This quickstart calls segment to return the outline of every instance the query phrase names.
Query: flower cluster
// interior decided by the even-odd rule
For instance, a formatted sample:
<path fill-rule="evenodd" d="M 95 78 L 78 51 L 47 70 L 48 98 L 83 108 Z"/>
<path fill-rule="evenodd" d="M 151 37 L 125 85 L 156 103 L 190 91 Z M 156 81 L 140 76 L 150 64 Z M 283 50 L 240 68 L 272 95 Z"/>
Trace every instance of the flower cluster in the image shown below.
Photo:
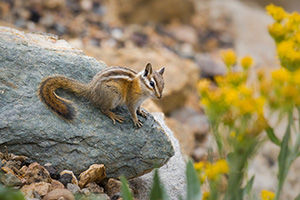
<path fill-rule="evenodd" d="M 275 194 L 274 193 L 267 190 L 262 190 L 261 193 L 261 200 L 273 200 L 275 198 Z"/>
<path fill-rule="evenodd" d="M 248 130 L 253 130 L 252 125 L 259 119 L 264 119 L 263 114 L 264 98 L 255 94 L 255 90 L 251 87 L 247 85 L 248 70 L 253 64 L 253 59 L 249 56 L 245 56 L 240 62 L 243 69 L 242 71 L 238 71 L 228 70 L 228 73 L 224 76 L 219 76 L 215 77 L 216 86 L 206 79 L 200 81 L 198 84 L 198 89 L 200 92 L 202 105 L 204 105 L 206 113 L 213 124 L 216 123 L 222 122 L 232 130 L 232 129 L 240 133 L 239 127 L 243 119 L 247 118 L 248 122 L 246 125 Z M 232 68 L 236 62 L 232 59 L 235 54 L 231 49 L 222 53 L 223 59 L 227 67 Z M 259 134 L 262 130 L 255 130 L 255 135 Z"/>
<path fill-rule="evenodd" d="M 290 14 L 290 13 L 285 12 L 283 8 L 276 6 L 272 4 L 266 7 L 267 12 L 272 16 L 275 22 L 269 26 L 269 33 L 274 39 L 277 45 L 277 53 L 283 67 L 287 68 L 289 70 L 293 71 L 298 69 L 300 65 L 300 15 L 295 12 Z"/>
<path fill-rule="evenodd" d="M 300 69 L 294 71 L 290 71 L 285 68 L 281 68 L 274 70 L 271 74 L 271 79 L 267 78 L 262 74 L 259 75 L 260 79 L 260 91 L 267 101 L 271 109 L 281 111 L 282 113 L 291 112 L 295 106 L 298 107 L 300 106 Z"/>
<path fill-rule="evenodd" d="M 194 166 L 197 171 L 199 175 L 199 178 L 202 184 L 206 179 L 210 180 L 215 181 L 221 176 L 219 175 L 227 174 L 229 170 L 229 168 L 226 160 L 222 159 L 214 163 L 206 162 L 199 162 L 194 164 Z"/>

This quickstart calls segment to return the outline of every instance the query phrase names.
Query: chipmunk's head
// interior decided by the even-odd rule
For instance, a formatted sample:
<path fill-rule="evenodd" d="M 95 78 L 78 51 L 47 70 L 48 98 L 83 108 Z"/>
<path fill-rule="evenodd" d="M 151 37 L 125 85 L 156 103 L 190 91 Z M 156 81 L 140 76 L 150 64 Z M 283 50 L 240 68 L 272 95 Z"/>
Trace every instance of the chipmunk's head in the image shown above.
<path fill-rule="evenodd" d="M 144 84 L 146 89 L 149 93 L 151 97 L 156 99 L 160 99 L 162 98 L 162 94 L 164 87 L 164 81 L 163 76 L 165 68 L 164 67 L 157 71 L 153 70 L 152 71 L 152 66 L 149 62 L 142 73 L 141 79 Z"/>

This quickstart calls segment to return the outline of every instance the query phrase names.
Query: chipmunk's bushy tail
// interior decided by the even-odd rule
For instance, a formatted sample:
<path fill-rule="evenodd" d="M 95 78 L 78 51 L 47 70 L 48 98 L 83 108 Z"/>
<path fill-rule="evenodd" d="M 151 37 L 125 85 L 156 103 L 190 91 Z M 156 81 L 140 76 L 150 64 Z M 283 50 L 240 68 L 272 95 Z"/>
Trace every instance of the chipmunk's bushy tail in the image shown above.
<path fill-rule="evenodd" d="M 55 91 L 60 88 L 63 89 L 70 91 L 79 96 L 87 96 L 87 94 L 89 90 L 88 85 L 72 79 L 59 75 L 55 75 L 57 76 L 53 76 L 47 77 L 40 83 L 38 91 L 38 97 L 39 95 L 41 101 L 49 108 L 59 116 L 68 121 L 72 121 L 76 116 L 76 109 L 72 104 L 72 102 L 68 100 L 58 96 Z"/>

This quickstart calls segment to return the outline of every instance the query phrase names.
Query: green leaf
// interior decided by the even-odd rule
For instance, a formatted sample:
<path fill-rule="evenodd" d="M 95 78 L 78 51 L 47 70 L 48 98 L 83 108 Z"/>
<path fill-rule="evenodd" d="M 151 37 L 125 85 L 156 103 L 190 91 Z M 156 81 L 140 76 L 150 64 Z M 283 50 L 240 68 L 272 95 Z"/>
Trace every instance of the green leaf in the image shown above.
<path fill-rule="evenodd" d="M 158 173 L 158 169 L 155 169 L 154 174 L 153 180 L 153 184 L 150 194 L 150 200 L 169 200 L 169 198 L 162 183 L 160 181 Z"/>
<path fill-rule="evenodd" d="M 121 189 L 122 199 L 125 200 L 133 200 L 133 199 L 132 195 L 128 186 L 128 184 L 124 176 L 122 176 L 121 179 Z"/>
<path fill-rule="evenodd" d="M 278 186 L 275 197 L 277 199 L 279 198 L 282 187 L 288 171 L 290 163 L 289 165 L 289 161 L 290 151 L 288 144 L 290 139 L 290 125 L 289 123 L 284 136 L 280 146 L 280 152 L 278 158 L 278 164 L 279 168 L 278 175 Z"/>
<path fill-rule="evenodd" d="M 187 164 L 186 174 L 187 184 L 187 200 L 200 200 L 202 199 L 201 188 L 200 182 L 195 169 L 194 168 L 193 164 L 191 160 L 189 160 Z"/>
<path fill-rule="evenodd" d="M 22 193 L 18 190 L 0 185 L 0 200 L 25 200 L 25 198 Z"/>
<path fill-rule="evenodd" d="M 248 181 L 246 185 L 243 189 L 243 196 L 244 196 L 250 193 L 251 192 L 254 180 L 255 177 L 253 175 L 252 178 Z"/>
<path fill-rule="evenodd" d="M 271 141 L 272 142 L 277 145 L 280 146 L 281 142 L 280 141 L 275 134 L 273 128 L 269 126 L 266 130 L 268 136 Z"/>

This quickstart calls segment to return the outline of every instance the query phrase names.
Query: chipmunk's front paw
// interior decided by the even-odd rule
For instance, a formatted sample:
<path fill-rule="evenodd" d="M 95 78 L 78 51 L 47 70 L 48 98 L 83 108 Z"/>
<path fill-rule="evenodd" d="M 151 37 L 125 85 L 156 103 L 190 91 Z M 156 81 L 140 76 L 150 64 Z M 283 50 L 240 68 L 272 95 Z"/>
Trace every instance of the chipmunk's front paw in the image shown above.
<path fill-rule="evenodd" d="M 137 111 L 137 114 L 145 118 L 149 115 L 143 110 L 141 109 Z"/>
<path fill-rule="evenodd" d="M 140 120 L 138 120 L 134 122 L 134 126 L 140 128 L 143 126 L 142 121 Z"/>

